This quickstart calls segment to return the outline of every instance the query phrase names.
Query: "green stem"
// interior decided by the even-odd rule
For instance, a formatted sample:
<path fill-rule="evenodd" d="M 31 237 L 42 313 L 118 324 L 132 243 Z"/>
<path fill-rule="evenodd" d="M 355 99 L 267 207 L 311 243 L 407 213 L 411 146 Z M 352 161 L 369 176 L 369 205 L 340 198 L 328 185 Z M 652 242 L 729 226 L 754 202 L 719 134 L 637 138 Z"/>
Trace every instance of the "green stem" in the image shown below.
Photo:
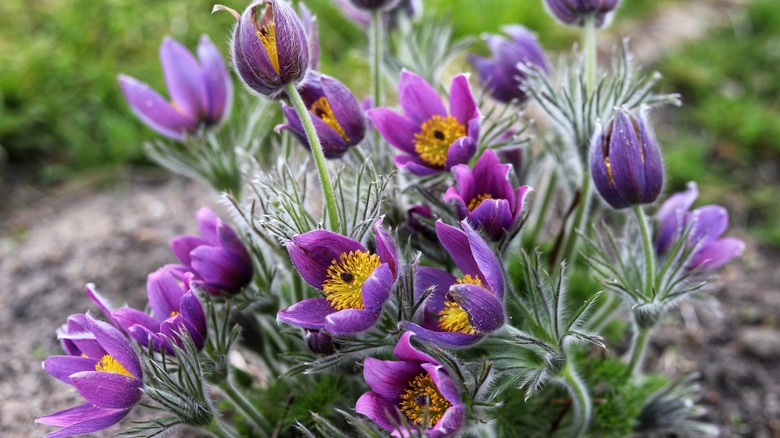
<path fill-rule="evenodd" d="M 632 375 L 637 376 L 641 371 L 641 367 L 652 329 L 648 327 L 640 327 L 635 322 L 635 332 L 632 340 L 632 344 L 630 352 L 629 369 Z"/>
<path fill-rule="evenodd" d="M 227 399 L 239 410 L 243 413 L 252 424 L 256 427 L 257 431 L 261 437 L 268 437 L 267 431 L 274 429 L 270 423 L 261 412 L 256 409 L 232 383 L 230 377 L 219 385 Z"/>
<path fill-rule="evenodd" d="M 586 76 L 586 90 L 589 96 L 593 93 L 596 84 L 597 66 L 597 34 L 595 22 L 595 14 L 591 14 L 585 18 L 583 33 L 584 45 L 583 49 L 584 51 L 583 55 L 585 60 Z"/>
<path fill-rule="evenodd" d="M 574 370 L 570 362 L 562 369 L 561 373 L 567 388 L 572 398 L 573 412 L 574 417 L 572 423 L 570 436 L 575 437 L 580 437 L 585 436 L 590 422 L 592 410 L 592 405 L 589 393 L 584 383 Z"/>
<path fill-rule="evenodd" d="M 567 260 L 569 265 L 573 265 L 576 257 L 576 245 L 579 240 L 579 236 L 578 232 L 582 232 L 590 201 L 591 195 L 591 180 L 588 172 L 584 172 L 580 193 L 580 198 L 572 225 L 567 237 L 561 260 Z"/>
<path fill-rule="evenodd" d="M 338 232 L 340 231 L 337 205 L 321 144 L 312 121 L 311 116 L 294 84 L 290 83 L 284 87 L 300 118 L 307 136 L 319 175 L 325 201 L 327 214 L 330 224 L 331 231 Z"/>
<path fill-rule="evenodd" d="M 641 232 L 643 241 L 645 273 L 645 278 L 643 294 L 649 299 L 654 298 L 656 262 L 653 242 L 647 217 L 639 204 L 634 207 L 634 212 L 637 218 Z"/>
<path fill-rule="evenodd" d="M 553 169 L 545 187 L 544 196 L 542 203 L 538 210 L 539 214 L 532 229 L 530 236 L 525 241 L 529 242 L 529 246 L 534 247 L 544 222 L 545 216 L 553 197 L 555 186 L 557 182 L 557 172 Z"/>
<path fill-rule="evenodd" d="M 210 424 L 206 426 L 206 430 L 218 438 L 236 438 L 240 436 L 229 426 L 225 424 L 220 421 L 215 417 Z"/>

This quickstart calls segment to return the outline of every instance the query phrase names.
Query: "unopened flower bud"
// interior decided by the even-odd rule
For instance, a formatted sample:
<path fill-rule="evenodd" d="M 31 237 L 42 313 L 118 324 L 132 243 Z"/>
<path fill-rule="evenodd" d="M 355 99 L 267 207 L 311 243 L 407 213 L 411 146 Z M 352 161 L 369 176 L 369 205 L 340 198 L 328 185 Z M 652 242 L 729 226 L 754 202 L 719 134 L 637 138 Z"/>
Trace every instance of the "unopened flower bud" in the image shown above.
<path fill-rule="evenodd" d="M 313 330 L 305 329 L 306 334 L 304 338 L 308 347 L 313 353 L 323 355 L 329 355 L 335 352 L 334 344 L 332 338 L 327 332 L 323 332 L 319 330 Z"/>
<path fill-rule="evenodd" d="M 582 26 L 588 16 L 593 15 L 595 20 L 596 27 L 601 27 L 605 22 L 609 13 L 617 7 L 619 0 L 546 0 L 547 5 L 554 16 L 564 24 Z"/>

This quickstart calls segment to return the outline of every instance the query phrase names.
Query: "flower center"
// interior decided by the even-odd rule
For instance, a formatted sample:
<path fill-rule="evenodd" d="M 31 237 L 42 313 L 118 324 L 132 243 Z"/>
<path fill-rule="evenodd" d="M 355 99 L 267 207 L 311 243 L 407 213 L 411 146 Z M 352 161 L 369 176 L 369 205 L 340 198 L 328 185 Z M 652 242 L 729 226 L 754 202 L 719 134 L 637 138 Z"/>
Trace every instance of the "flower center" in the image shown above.
<path fill-rule="evenodd" d="M 439 312 L 439 317 L 438 324 L 440 329 L 450 332 L 457 332 L 475 335 L 479 332 L 470 324 L 467 311 L 458 303 L 453 300 L 448 292 L 444 305 L 444 309 Z M 479 277 L 473 277 L 470 275 L 466 275 L 461 279 L 456 280 L 456 284 L 472 284 L 483 288 L 483 284 Z"/>
<path fill-rule="evenodd" d="M 470 212 L 474 210 L 481 205 L 483 201 L 489 199 L 493 199 L 492 195 L 488 193 L 484 193 L 484 194 L 477 195 L 476 197 L 470 200 L 467 207 Z"/>
<path fill-rule="evenodd" d="M 413 141 L 415 145 L 415 150 L 423 161 L 432 166 L 443 167 L 446 163 L 449 148 L 455 140 L 466 135 L 466 127 L 458 122 L 456 118 L 452 116 L 442 117 L 444 116 L 436 115 L 422 124 L 421 131 L 415 134 Z"/>
<path fill-rule="evenodd" d="M 319 118 L 338 133 L 348 144 L 350 140 L 336 118 L 327 98 L 324 96 L 318 99 L 311 105 L 310 110 L 313 114 Z"/>
<path fill-rule="evenodd" d="M 366 251 L 354 251 L 340 255 L 340 259 L 334 259 L 327 271 L 326 279 L 323 285 L 323 290 L 327 299 L 336 310 L 351 309 L 363 309 L 362 286 L 366 280 L 381 263 L 379 257 Z"/>
<path fill-rule="evenodd" d="M 175 311 L 175 310 L 170 312 L 170 317 L 174 317 L 182 313 L 178 311 Z"/>
<path fill-rule="evenodd" d="M 131 373 L 124 368 L 124 366 L 117 361 L 110 355 L 107 354 L 102 357 L 100 361 L 96 363 L 95 368 L 96 371 L 105 372 L 110 372 L 114 373 L 121 374 L 128 377 L 135 378 Z"/>
<path fill-rule="evenodd" d="M 280 73 L 280 67 L 277 49 L 275 24 L 273 21 L 273 16 L 271 7 L 270 5 L 266 7 L 266 11 L 264 15 L 264 20 L 270 16 L 270 20 L 265 23 L 256 33 L 266 51 L 273 68 L 278 76 Z"/>
<path fill-rule="evenodd" d="M 398 404 L 400 409 L 414 424 L 421 424 L 427 419 L 428 421 L 425 427 L 436 423 L 442 418 L 446 411 L 452 404 L 445 398 L 441 394 L 431 378 L 427 373 L 421 373 L 411 380 L 401 396 L 402 401 Z"/>

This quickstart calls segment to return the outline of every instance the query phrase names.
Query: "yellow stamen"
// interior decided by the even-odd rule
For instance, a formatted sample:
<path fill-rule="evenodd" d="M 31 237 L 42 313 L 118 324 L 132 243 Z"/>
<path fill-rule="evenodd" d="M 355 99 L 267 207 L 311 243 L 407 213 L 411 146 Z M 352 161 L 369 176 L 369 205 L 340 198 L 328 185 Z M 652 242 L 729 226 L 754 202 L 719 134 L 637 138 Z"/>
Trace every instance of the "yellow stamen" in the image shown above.
<path fill-rule="evenodd" d="M 272 21 L 266 24 L 257 31 L 257 35 L 265 49 L 272 65 L 276 73 L 280 75 L 280 66 L 278 56 L 276 38 L 275 23 Z"/>
<path fill-rule="evenodd" d="M 473 211 L 474 210 L 481 205 L 483 201 L 489 199 L 493 199 L 491 194 L 487 193 L 482 194 L 476 196 L 476 197 L 469 201 L 468 206 L 469 211 Z"/>
<path fill-rule="evenodd" d="M 95 367 L 96 371 L 105 372 L 109 372 L 114 373 L 121 374 L 125 376 L 135 378 L 131 373 L 124 368 L 125 367 L 110 355 L 107 354 L 102 357 L 100 361 L 96 363 Z"/>
<path fill-rule="evenodd" d="M 457 332 L 475 335 L 479 332 L 471 325 L 468 318 L 468 314 L 459 303 L 450 298 L 448 293 L 448 297 L 444 304 L 445 307 L 439 313 L 439 319 L 438 324 L 440 329 L 451 332 Z M 484 287 L 482 282 L 479 277 L 473 277 L 470 275 L 466 275 L 461 279 L 457 279 L 455 284 L 472 284 L 480 287 Z"/>
<path fill-rule="evenodd" d="M 327 271 L 326 280 L 323 285 L 323 290 L 330 304 L 337 310 L 350 309 L 364 309 L 362 288 L 365 281 L 381 263 L 379 257 L 366 251 L 353 251 L 341 255 L 339 259 L 334 259 Z"/>
<path fill-rule="evenodd" d="M 615 184 L 611 167 L 610 158 L 605 156 L 604 161 L 610 185 L 614 186 Z"/>
<path fill-rule="evenodd" d="M 456 284 L 470 284 L 485 288 L 480 278 L 478 277 L 471 277 L 473 276 L 467 274 L 463 278 L 459 279 L 456 280 Z"/>
<path fill-rule="evenodd" d="M 314 115 L 318 117 L 329 126 L 335 130 L 348 144 L 350 140 L 336 118 L 327 98 L 324 96 L 321 97 L 311 105 L 310 110 Z"/>
<path fill-rule="evenodd" d="M 466 127 L 458 122 L 456 118 L 452 116 L 443 117 L 436 114 L 422 125 L 422 130 L 415 134 L 413 141 L 416 151 L 422 160 L 432 166 L 443 167 L 446 163 L 449 148 L 455 140 L 466 135 Z"/>
<path fill-rule="evenodd" d="M 180 314 L 181 314 L 181 312 L 175 311 L 171 311 L 170 313 L 170 317 L 174 317 Z"/>
<path fill-rule="evenodd" d="M 429 427 L 437 423 L 444 415 L 446 410 L 453 405 L 441 394 L 431 378 L 426 372 L 418 375 L 410 381 L 408 386 L 400 396 L 402 401 L 398 404 L 400 409 L 414 424 L 421 424 L 427 419 L 428 421 L 425 427 Z"/>

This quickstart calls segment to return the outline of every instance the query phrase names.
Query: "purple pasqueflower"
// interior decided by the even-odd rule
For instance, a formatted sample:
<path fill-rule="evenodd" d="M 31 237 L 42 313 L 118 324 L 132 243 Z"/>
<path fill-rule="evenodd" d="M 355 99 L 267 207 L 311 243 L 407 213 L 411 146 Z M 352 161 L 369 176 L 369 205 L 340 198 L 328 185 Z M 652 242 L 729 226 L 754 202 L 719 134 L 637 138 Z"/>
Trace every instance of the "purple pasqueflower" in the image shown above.
<path fill-rule="evenodd" d="M 487 149 L 478 160 L 473 169 L 463 163 L 452 168 L 457 186 L 448 188 L 444 196 L 445 201 L 452 203 L 460 220 L 467 219 L 470 223 L 483 229 L 493 241 L 498 241 L 520 221 L 526 195 L 532 190 L 529 186 L 513 187 L 508 178 L 512 166 L 508 164 L 501 164 L 496 154 L 492 149 Z"/>
<path fill-rule="evenodd" d="M 522 88 L 526 75 L 517 67 L 522 64 L 536 66 L 547 74 L 549 70 L 545 55 L 535 36 L 526 27 L 519 25 L 509 25 L 502 27 L 503 32 L 509 35 L 511 39 L 507 39 L 500 35 L 490 34 L 485 38 L 492 55 L 492 59 L 485 58 L 477 55 L 469 55 L 468 60 L 476 70 L 483 85 L 490 90 L 494 99 L 508 104 L 511 100 L 525 101 L 527 96 Z"/>
<path fill-rule="evenodd" d="M 231 13 L 238 22 L 233 33 L 231 45 L 231 58 L 235 70 L 248 89 L 262 95 L 273 98 L 280 94 L 286 85 L 298 83 L 304 78 L 310 65 L 309 41 L 306 28 L 293 9 L 285 0 L 255 0 L 240 14 L 234 10 L 221 5 L 216 5 L 213 10 L 225 10 Z"/>
<path fill-rule="evenodd" d="M 571 25 L 583 26 L 585 22 L 586 17 L 593 15 L 596 27 L 601 27 L 605 22 L 609 13 L 610 13 L 618 6 L 619 0 L 546 0 L 546 4 L 554 16 L 564 24 Z"/>
<path fill-rule="evenodd" d="M 144 384 L 140 360 L 129 341 L 119 330 L 104 322 L 98 321 L 87 315 L 71 315 L 65 328 L 59 332 L 60 338 L 70 346 L 66 349 L 67 355 L 48 357 L 43 364 L 44 370 L 52 376 L 74 387 L 87 403 L 42 417 L 37 418 L 36 422 L 62 428 L 45 436 L 49 438 L 66 437 L 96 432 L 107 428 L 119 422 L 142 397 Z"/>
<path fill-rule="evenodd" d="M 504 283 L 502 268 L 497 258 L 489 246 L 464 220 L 461 224 L 463 231 L 440 222 L 436 224 L 437 235 L 442 245 L 449 254 L 464 276 L 459 278 L 445 271 L 431 267 L 418 267 L 414 277 L 414 292 L 416 301 L 425 300 L 423 305 L 421 325 L 406 321 L 401 322 L 401 328 L 415 333 L 422 340 L 446 347 L 463 347 L 476 343 L 486 335 L 502 327 L 505 321 L 505 315 L 503 303 Z"/>
<path fill-rule="evenodd" d="M 174 238 L 171 242 L 171 247 L 174 253 L 182 263 L 178 265 L 166 265 L 177 279 L 182 279 L 185 273 L 190 272 L 194 274 L 193 283 L 195 287 L 204 287 L 209 294 L 218 295 L 225 293 L 230 294 L 237 294 L 252 281 L 253 269 L 252 261 L 247 250 L 234 230 L 217 217 L 209 208 L 203 207 L 196 214 L 201 236 L 185 235 Z"/>
<path fill-rule="evenodd" d="M 396 247 L 389 233 L 381 227 L 381 218 L 374 226 L 376 241 L 376 254 L 372 254 L 360 243 L 347 237 L 325 230 L 314 230 L 294 237 L 286 246 L 293 264 L 305 281 L 324 293 L 324 297 L 306 299 L 278 312 L 277 319 L 282 322 L 310 330 L 323 330 L 336 335 L 356 333 L 367 330 L 375 324 L 398 276 L 398 259 Z"/>
<path fill-rule="evenodd" d="M 615 209 L 621 209 L 641 204 L 652 203 L 657 199 L 663 187 L 664 171 L 660 150 L 657 142 L 648 126 L 647 118 L 643 115 L 638 120 L 630 114 L 620 109 L 616 109 L 614 117 L 596 138 L 591 149 L 590 158 L 590 168 L 594 184 L 603 199 Z"/>
<path fill-rule="evenodd" d="M 712 271 L 724 265 L 744 251 L 745 245 L 742 240 L 731 237 L 719 238 L 728 228 L 729 219 L 727 210 L 720 205 L 708 205 L 689 211 L 698 195 L 698 190 L 695 182 L 690 182 L 686 191 L 674 194 L 662 204 L 655 217 L 657 225 L 655 243 L 656 251 L 660 256 L 667 253 L 686 228 L 690 227 L 688 240 L 690 245 L 696 246 L 686 266 L 687 270 L 699 269 L 703 271 Z"/>
<path fill-rule="evenodd" d="M 151 341 L 154 348 L 159 351 L 164 349 L 169 353 L 175 352 L 169 342 L 172 341 L 181 346 L 178 333 L 187 332 L 198 350 L 202 349 L 205 343 L 207 334 L 207 325 L 204 310 L 198 298 L 190 286 L 193 274 L 189 273 L 185 274 L 181 286 L 168 268 L 163 267 L 147 276 L 147 294 L 153 316 L 133 308 L 127 307 L 113 309 L 109 302 L 96 291 L 92 285 L 87 285 L 87 294 L 117 327 L 121 327 L 142 346 L 146 346 Z"/>
<path fill-rule="evenodd" d="M 353 146 L 361 142 L 366 132 L 366 123 L 360 103 L 348 88 L 335 78 L 313 71 L 300 90 L 301 96 L 309 111 L 326 158 L 340 158 Z M 277 125 L 275 131 L 286 129 L 290 131 L 310 150 L 310 146 L 303 126 L 295 108 L 282 104 L 282 109 L 288 123 Z"/>
<path fill-rule="evenodd" d="M 202 35 L 197 50 L 198 60 L 181 44 L 170 37 L 164 38 L 160 48 L 160 58 L 166 83 L 170 97 L 168 101 L 146 84 L 126 75 L 120 74 L 118 80 L 133 113 L 148 126 L 160 134 L 172 139 L 182 141 L 190 134 L 194 133 L 203 125 L 207 126 L 218 125 L 228 117 L 232 103 L 233 88 L 230 76 L 220 52 L 207 36 Z"/>
<path fill-rule="evenodd" d="M 364 394 L 356 402 L 356 411 L 368 417 L 384 429 L 391 431 L 393 436 L 410 436 L 405 427 L 401 415 L 405 416 L 406 424 L 424 428 L 426 437 L 437 438 L 452 436 L 461 428 L 465 419 L 465 406 L 461 399 L 458 389 L 445 368 L 430 356 L 414 348 L 410 343 L 413 332 L 405 332 L 393 351 L 400 361 L 386 361 L 368 357 L 364 362 L 364 381 L 373 390 Z"/>
<path fill-rule="evenodd" d="M 453 166 L 468 162 L 476 151 L 479 135 L 480 115 L 465 75 L 461 74 L 453 78 L 450 90 L 450 112 L 448 113 L 436 90 L 421 77 L 404 69 L 401 75 L 398 88 L 399 102 L 404 116 L 388 108 L 379 108 L 368 110 L 366 115 L 386 141 L 406 154 L 395 157 L 396 165 L 414 174 L 424 176 L 450 170 Z"/>
<path fill-rule="evenodd" d="M 421 0 L 402 0 L 391 8 L 383 11 L 383 28 L 388 29 L 392 29 L 397 28 L 399 17 L 404 16 L 413 19 L 421 14 L 422 8 L 422 4 Z M 366 27 L 370 26 L 372 18 L 371 11 L 359 8 L 353 4 L 352 0 L 332 0 L 335 4 L 342 12 L 349 19 L 361 26 Z"/>

